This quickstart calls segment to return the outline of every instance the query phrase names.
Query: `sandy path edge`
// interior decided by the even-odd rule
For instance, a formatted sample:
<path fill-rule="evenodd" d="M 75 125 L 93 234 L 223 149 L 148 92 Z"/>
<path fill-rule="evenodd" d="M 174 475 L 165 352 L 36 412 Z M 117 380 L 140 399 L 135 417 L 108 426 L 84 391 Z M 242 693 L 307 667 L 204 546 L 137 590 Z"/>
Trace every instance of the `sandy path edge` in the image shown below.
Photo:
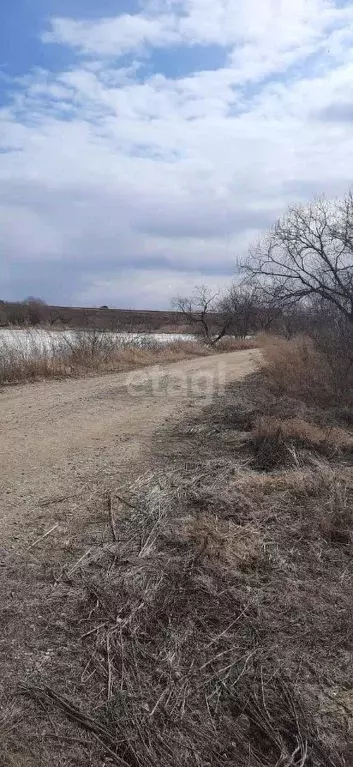
<path fill-rule="evenodd" d="M 149 448 L 157 429 L 168 420 L 178 420 L 188 407 L 199 408 L 211 401 L 230 381 L 242 378 L 256 368 L 258 352 L 251 350 L 199 358 L 122 374 L 113 374 L 95 378 L 25 385 L 2 390 L 0 394 L 0 540 L 2 545 L 29 533 L 28 526 L 33 529 L 38 518 L 38 530 L 42 529 L 46 506 L 60 498 L 88 491 L 100 482 L 109 483 L 109 478 L 128 480 L 148 466 Z"/>

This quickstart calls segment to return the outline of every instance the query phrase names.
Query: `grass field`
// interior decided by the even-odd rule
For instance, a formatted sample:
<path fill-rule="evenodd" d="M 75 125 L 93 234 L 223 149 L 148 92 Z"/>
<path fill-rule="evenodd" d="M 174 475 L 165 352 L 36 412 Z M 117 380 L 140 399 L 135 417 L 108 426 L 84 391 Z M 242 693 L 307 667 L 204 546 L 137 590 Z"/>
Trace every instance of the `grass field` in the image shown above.
<path fill-rule="evenodd" d="M 188 332 L 189 328 L 185 326 L 185 318 L 181 313 L 172 311 L 134 310 L 124 310 L 105 307 L 99 308 L 92 308 L 38 305 L 28 306 L 20 303 L 0 302 L 0 326 L 17 326 L 45 324 L 49 326 L 77 329 L 89 329 L 137 332 Z"/>
<path fill-rule="evenodd" d="M 271 341 L 263 371 L 231 386 L 225 395 L 194 418 L 190 416 L 155 442 L 154 470 L 127 487 L 101 494 L 75 541 L 75 559 L 69 563 L 65 550 L 53 552 L 51 566 L 56 574 L 55 587 L 46 603 L 47 635 L 42 649 L 50 647 L 50 662 L 43 661 L 21 689 L 28 708 L 26 727 L 20 727 L 16 706 L 4 725 L 7 754 L 33 751 L 43 765 L 52 764 L 69 765 L 117 764 L 121 767 L 199 765 L 203 767 L 350 767 L 353 756 L 352 600 L 353 488 L 353 436 L 347 411 L 314 403 L 306 382 L 293 390 L 293 356 L 298 352 L 296 344 L 280 348 L 281 370 L 280 378 Z"/>

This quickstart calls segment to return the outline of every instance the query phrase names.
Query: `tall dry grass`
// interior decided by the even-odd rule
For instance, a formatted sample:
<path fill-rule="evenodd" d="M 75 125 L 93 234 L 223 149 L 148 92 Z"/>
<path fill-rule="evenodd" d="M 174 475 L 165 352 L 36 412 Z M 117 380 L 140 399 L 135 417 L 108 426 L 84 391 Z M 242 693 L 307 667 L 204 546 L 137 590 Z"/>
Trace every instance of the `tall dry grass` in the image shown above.
<path fill-rule="evenodd" d="M 120 372 L 150 365 L 168 363 L 190 358 L 209 355 L 213 353 L 223 353 L 253 348 L 256 344 L 254 340 L 223 339 L 222 343 L 214 349 L 197 340 L 172 340 L 166 343 L 140 335 L 124 338 L 110 333 L 88 330 L 67 334 L 63 333 L 59 341 L 53 338 L 47 333 L 44 340 L 40 333 L 28 331 L 25 343 L 16 341 L 16 330 L 8 339 L 0 337 L 0 385 L 13 384 L 39 380 L 81 376 L 112 372 Z"/>
<path fill-rule="evenodd" d="M 261 346 L 265 363 L 263 367 L 263 372 L 267 383 L 271 391 L 277 394 L 290 396 L 320 407 L 332 407 L 353 401 L 353 393 L 349 386 L 347 381 L 343 380 L 339 370 L 330 364 L 329 360 L 323 351 L 319 350 L 311 338 L 304 336 L 298 336 L 288 340 L 271 336 L 262 336 L 259 342 Z"/>
<path fill-rule="evenodd" d="M 267 471 L 284 468 L 298 464 L 305 455 L 325 456 L 328 460 L 339 460 L 353 452 L 353 437 L 345 430 L 338 427 L 338 421 L 345 426 L 352 421 L 353 389 L 349 366 L 344 364 L 344 350 L 339 348 L 339 338 L 335 352 L 337 364 L 333 364 L 332 348 L 319 347 L 311 337 L 298 336 L 288 340 L 264 334 L 259 340 L 263 355 L 262 382 L 264 389 L 273 399 L 269 412 L 260 408 L 259 416 L 252 425 L 252 446 L 255 468 Z"/>
<path fill-rule="evenodd" d="M 251 442 L 254 455 L 256 468 L 263 470 L 270 470 L 299 464 L 302 459 L 303 452 L 312 453 L 330 458 L 338 458 L 345 453 L 353 453 L 353 436 L 343 429 L 330 426 L 323 428 L 301 417 L 288 418 L 268 415 L 256 419 L 252 433 Z"/>
<path fill-rule="evenodd" d="M 216 348 L 218 352 L 224 352 L 243 351 L 257 348 L 258 344 L 257 337 L 241 338 L 226 336 L 219 341 Z"/>
<path fill-rule="evenodd" d="M 28 343 L 24 346 L 13 344 L 7 340 L 1 339 L 0 344 L 0 385 L 11 384 L 36 380 L 44 378 L 60 378 L 71 373 L 67 351 L 60 347 L 54 346 L 47 348 L 38 343 L 35 338 L 32 339 L 28 338 Z"/>
<path fill-rule="evenodd" d="M 59 341 L 50 340 L 48 335 L 44 344 L 41 336 L 29 332 L 25 343 L 16 343 L 16 338 L 0 339 L 0 385 L 13 384 L 39 380 L 81 376 L 101 373 L 118 372 L 157 363 L 166 363 L 209 354 L 209 350 L 202 345 L 191 341 L 173 341 L 166 343 L 140 338 L 123 340 L 107 333 L 85 331 L 68 335 L 64 334 Z"/>

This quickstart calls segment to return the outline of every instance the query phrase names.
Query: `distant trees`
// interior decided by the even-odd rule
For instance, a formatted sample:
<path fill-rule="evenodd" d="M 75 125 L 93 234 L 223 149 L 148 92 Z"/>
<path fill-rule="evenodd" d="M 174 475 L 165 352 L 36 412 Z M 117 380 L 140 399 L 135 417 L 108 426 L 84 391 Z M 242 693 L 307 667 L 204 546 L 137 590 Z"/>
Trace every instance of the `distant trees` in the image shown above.
<path fill-rule="evenodd" d="M 41 298 L 31 296 L 20 302 L 10 302 L 1 300 L 0 305 L 0 325 L 4 326 L 11 325 L 15 326 L 38 325 L 48 321 L 47 303 Z"/>
<path fill-rule="evenodd" d="M 0 327 L 6 326 L 7 322 L 6 313 L 3 308 L 3 307 L 5 304 L 6 303 L 2 300 L 0 300 Z"/>
<path fill-rule="evenodd" d="M 38 297 L 30 296 L 25 299 L 24 298 L 23 304 L 28 306 L 29 305 L 34 305 L 43 307 L 47 306 L 47 302 L 42 299 Z"/>
<path fill-rule="evenodd" d="M 230 288 L 223 296 L 219 304 L 219 310 L 230 319 L 228 328 L 228 332 L 235 336 L 244 338 L 250 333 L 254 326 L 257 313 L 256 298 L 256 289 L 253 289 L 233 284 Z"/>
<path fill-rule="evenodd" d="M 244 338 L 257 332 L 269 330 L 279 319 L 282 313 L 280 307 L 269 301 L 267 296 L 260 287 L 246 282 L 238 284 L 234 283 L 224 295 L 220 303 L 220 310 L 226 313 L 231 319 L 229 327 L 229 333 L 236 337 Z"/>
<path fill-rule="evenodd" d="M 17 302 L 19 303 L 13 303 L 5 304 L 3 308 L 6 318 L 7 324 L 17 326 L 23 326 L 28 324 L 28 314 L 27 307 L 23 303 Z"/>
<path fill-rule="evenodd" d="M 187 323 L 195 335 L 201 336 L 205 343 L 214 346 L 226 335 L 232 335 L 239 338 L 243 338 L 261 329 L 267 328 L 278 314 L 279 310 L 270 305 L 267 306 L 259 288 L 243 284 L 239 285 L 233 284 L 225 293 L 213 292 L 204 285 L 196 286 L 191 296 L 187 297 L 177 297 L 173 302 L 173 307 L 183 314 Z"/>
<path fill-rule="evenodd" d="M 39 297 L 30 296 L 23 301 L 23 305 L 27 308 L 27 312 L 28 324 L 34 326 L 39 325 L 46 321 L 46 313 L 45 309 L 47 305 L 45 301 Z"/>
<path fill-rule="evenodd" d="M 187 323 L 195 334 L 200 336 L 208 345 L 214 345 L 226 335 L 231 323 L 231 317 L 224 311 L 220 307 L 220 292 L 212 292 L 206 285 L 200 285 L 195 287 L 191 296 L 187 297 L 175 297 L 172 302 L 173 308 L 182 313 Z"/>
<path fill-rule="evenodd" d="M 262 330 L 284 335 L 287 339 L 302 333 L 312 338 L 318 351 L 323 355 L 332 380 L 342 392 L 346 386 L 353 388 L 353 190 L 339 200 L 318 199 L 306 205 L 291 205 L 270 230 L 261 237 L 239 264 L 242 282 L 233 284 L 224 294 L 210 292 L 205 288 L 197 288 L 190 298 L 179 298 L 175 305 L 184 315 L 193 331 L 201 335 L 206 343 L 214 345 L 226 334 L 244 338 Z"/>

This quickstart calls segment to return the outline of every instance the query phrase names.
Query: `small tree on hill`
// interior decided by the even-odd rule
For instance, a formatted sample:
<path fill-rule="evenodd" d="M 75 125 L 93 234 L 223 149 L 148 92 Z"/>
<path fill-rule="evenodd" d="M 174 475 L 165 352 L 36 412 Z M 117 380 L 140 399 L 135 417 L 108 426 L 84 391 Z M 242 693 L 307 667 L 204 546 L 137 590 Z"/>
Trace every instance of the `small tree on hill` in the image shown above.
<path fill-rule="evenodd" d="M 46 302 L 43 299 L 31 296 L 23 300 L 23 304 L 27 309 L 28 321 L 30 325 L 38 325 L 45 321 L 46 317 L 45 307 L 47 306 Z"/>

